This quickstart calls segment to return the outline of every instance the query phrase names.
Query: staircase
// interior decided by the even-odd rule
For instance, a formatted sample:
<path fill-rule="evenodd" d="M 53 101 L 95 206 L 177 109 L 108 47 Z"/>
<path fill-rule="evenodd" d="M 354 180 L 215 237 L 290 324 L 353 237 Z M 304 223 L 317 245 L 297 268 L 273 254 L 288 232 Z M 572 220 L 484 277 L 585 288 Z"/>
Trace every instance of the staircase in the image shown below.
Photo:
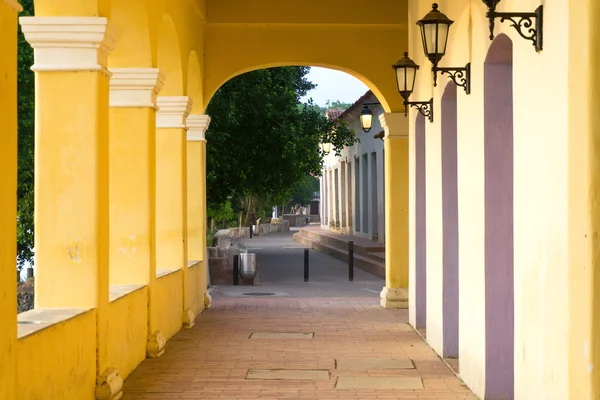
<path fill-rule="evenodd" d="M 385 278 L 385 245 L 380 243 L 353 236 L 343 235 L 312 227 L 303 229 L 293 235 L 294 240 L 320 252 L 326 253 L 344 262 L 348 262 L 348 241 L 354 241 L 354 266 L 382 278 Z"/>

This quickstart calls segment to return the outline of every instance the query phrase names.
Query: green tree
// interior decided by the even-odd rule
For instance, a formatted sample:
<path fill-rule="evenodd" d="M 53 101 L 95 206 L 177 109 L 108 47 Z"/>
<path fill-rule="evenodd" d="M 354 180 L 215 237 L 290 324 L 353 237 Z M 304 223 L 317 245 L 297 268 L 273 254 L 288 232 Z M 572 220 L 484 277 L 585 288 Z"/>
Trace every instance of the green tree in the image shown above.
<path fill-rule="evenodd" d="M 307 175 L 302 179 L 297 182 L 291 190 L 290 199 L 288 203 L 288 207 L 298 205 L 303 206 L 308 206 L 315 197 L 315 193 L 320 191 L 320 186 L 319 179 L 311 175 Z"/>
<path fill-rule="evenodd" d="M 19 271 L 25 263 L 33 262 L 34 230 L 34 133 L 35 111 L 35 86 L 34 74 L 30 69 L 33 64 L 33 50 L 26 41 L 19 26 L 18 39 L 18 194 L 17 229 L 17 263 Z M 29 16 L 34 15 L 34 7 L 33 0 L 22 0 L 20 2 L 24 9 L 20 16 Z"/>
<path fill-rule="evenodd" d="M 218 90 L 208 106 L 207 114 L 211 115 L 212 122 L 207 134 L 207 190 L 209 207 L 215 206 L 230 198 L 236 199 L 240 206 L 240 211 L 248 213 L 258 204 L 265 209 L 264 200 L 271 199 L 272 205 L 288 203 L 291 188 L 310 174 L 317 176 L 321 174 L 322 158 L 318 143 L 328 141 L 340 149 L 355 142 L 354 134 L 343 121 L 327 119 L 316 110 L 312 102 L 301 104 L 300 98 L 316 86 L 306 79 L 309 67 L 281 67 L 250 72 L 231 79 Z"/>

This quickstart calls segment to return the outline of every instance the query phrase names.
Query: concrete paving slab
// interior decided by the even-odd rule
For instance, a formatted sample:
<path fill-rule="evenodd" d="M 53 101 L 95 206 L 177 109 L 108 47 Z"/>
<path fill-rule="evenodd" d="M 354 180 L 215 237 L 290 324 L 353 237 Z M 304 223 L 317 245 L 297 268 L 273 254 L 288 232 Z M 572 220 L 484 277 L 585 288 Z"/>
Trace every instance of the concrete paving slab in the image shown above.
<path fill-rule="evenodd" d="M 343 359 L 336 359 L 336 369 L 345 370 L 375 370 L 398 369 L 414 369 L 415 367 L 411 359 L 407 358 L 347 358 Z"/>
<path fill-rule="evenodd" d="M 288 332 L 255 332 L 250 335 L 250 339 L 314 339 L 314 333 L 289 332 Z"/>
<path fill-rule="evenodd" d="M 339 377 L 336 384 L 336 388 L 341 389 L 392 389 L 409 390 L 424 389 L 421 377 Z"/>
<path fill-rule="evenodd" d="M 249 370 L 246 379 L 273 380 L 301 380 L 322 381 L 326 381 L 330 379 L 329 372 L 324 370 L 285 370 L 279 369 L 277 370 Z"/>

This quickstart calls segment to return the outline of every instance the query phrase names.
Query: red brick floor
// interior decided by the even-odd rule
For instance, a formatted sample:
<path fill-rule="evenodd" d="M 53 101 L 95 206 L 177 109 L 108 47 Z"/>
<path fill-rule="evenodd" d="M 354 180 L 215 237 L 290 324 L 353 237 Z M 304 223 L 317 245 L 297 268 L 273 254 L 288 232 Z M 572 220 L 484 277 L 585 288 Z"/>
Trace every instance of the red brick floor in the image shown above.
<path fill-rule="evenodd" d="M 477 399 L 407 324 L 407 310 L 385 310 L 372 298 L 216 298 L 211 309 L 199 316 L 193 328 L 182 331 L 168 342 L 166 352 L 161 358 L 145 360 L 125 383 L 123 400 L 212 399 L 244 400 L 265 399 L 338 399 L 342 400 L 363 399 L 409 399 L 428 400 Z M 418 376 L 422 378 L 425 389 L 417 390 L 335 389 L 335 383 L 339 376 Z M 412 370 L 335 370 L 335 358 L 410 357 L 417 368 Z M 332 378 L 328 381 L 303 381 L 245 380 L 248 369 L 328 369 Z M 315 332 L 314 339 L 283 340 L 249 339 L 251 332 Z"/>

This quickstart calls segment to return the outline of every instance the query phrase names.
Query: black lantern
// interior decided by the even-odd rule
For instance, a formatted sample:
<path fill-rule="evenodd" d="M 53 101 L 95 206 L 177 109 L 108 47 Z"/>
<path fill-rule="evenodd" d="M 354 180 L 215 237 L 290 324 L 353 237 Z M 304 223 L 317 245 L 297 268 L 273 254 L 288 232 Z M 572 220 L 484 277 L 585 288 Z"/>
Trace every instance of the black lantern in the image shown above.
<path fill-rule="evenodd" d="M 420 67 L 412 60 L 408 56 L 408 52 L 405 52 L 403 58 L 396 63 L 393 67 L 396 73 L 396 79 L 399 93 L 406 101 L 413 91 L 416 77 L 416 72 Z"/>
<path fill-rule="evenodd" d="M 395 71 L 398 90 L 404 101 L 404 106 L 405 116 L 408 116 L 408 106 L 415 106 L 422 115 L 429 118 L 432 123 L 433 121 L 433 99 L 427 102 L 409 102 L 408 99 L 413 91 L 416 78 L 416 74 L 419 67 L 413 60 L 408 57 L 408 53 L 404 52 L 404 57 L 392 66 Z"/>
<path fill-rule="evenodd" d="M 362 110 L 361 111 L 360 116 L 360 120 L 362 128 L 364 132 L 368 132 L 370 131 L 372 127 L 373 117 L 373 113 L 369 107 L 368 105 L 364 105 Z"/>
<path fill-rule="evenodd" d="M 438 67 L 438 63 L 446 53 L 447 44 L 450 27 L 453 22 L 444 14 L 438 10 L 438 4 L 433 2 L 432 9 L 424 18 L 417 22 L 421 30 L 421 34 L 424 53 L 433 65 L 432 69 L 434 86 L 437 86 L 437 72 L 442 74 L 447 73 L 452 81 L 458 86 L 463 87 L 468 95 L 470 92 L 470 62 L 464 67 Z"/>
<path fill-rule="evenodd" d="M 445 54 L 447 45 L 449 30 L 454 21 L 450 20 L 447 16 L 438 10 L 438 3 L 433 3 L 431 11 L 422 19 L 417 22 L 417 24 L 420 28 L 422 41 L 424 50 L 427 57 L 435 68 Z"/>
<path fill-rule="evenodd" d="M 510 26 L 514 28 L 520 36 L 527 40 L 531 40 L 537 53 L 543 49 L 543 6 L 541 5 L 533 12 L 495 12 L 496 8 L 500 0 L 482 0 L 488 9 L 486 16 L 489 20 L 490 40 L 494 39 L 495 18 L 500 18 L 501 23 L 507 20 L 511 22 Z M 532 20 L 535 19 L 535 26 Z"/>

